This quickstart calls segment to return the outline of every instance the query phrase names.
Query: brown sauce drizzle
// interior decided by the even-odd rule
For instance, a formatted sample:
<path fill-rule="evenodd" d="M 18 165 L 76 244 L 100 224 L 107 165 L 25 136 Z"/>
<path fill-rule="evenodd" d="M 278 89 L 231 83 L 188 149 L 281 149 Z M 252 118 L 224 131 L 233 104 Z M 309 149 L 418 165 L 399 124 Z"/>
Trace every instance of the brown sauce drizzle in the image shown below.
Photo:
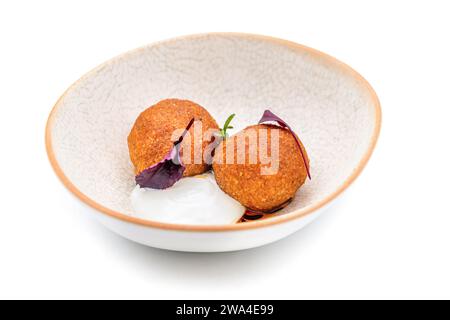
<path fill-rule="evenodd" d="M 266 211 L 257 211 L 247 208 L 238 223 L 242 223 L 254 221 L 261 219 L 266 218 L 281 210 L 287 206 L 291 202 L 293 198 L 290 198 L 290 199 L 283 203 L 279 206 L 273 209 Z"/>

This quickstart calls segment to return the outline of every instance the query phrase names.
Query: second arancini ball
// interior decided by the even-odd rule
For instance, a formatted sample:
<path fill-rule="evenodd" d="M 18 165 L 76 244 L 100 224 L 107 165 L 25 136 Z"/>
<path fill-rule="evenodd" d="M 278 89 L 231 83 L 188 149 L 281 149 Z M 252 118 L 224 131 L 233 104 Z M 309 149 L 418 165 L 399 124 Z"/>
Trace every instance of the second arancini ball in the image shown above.
<path fill-rule="evenodd" d="M 166 156 L 173 146 L 173 135 L 176 129 L 179 131 L 185 129 L 191 119 L 195 117 L 196 121 L 201 121 L 202 132 L 198 135 L 194 135 L 195 122 L 189 131 L 191 139 L 190 154 L 185 152 L 187 140 L 182 142 L 182 146 L 180 152 L 182 160 L 186 168 L 182 176 L 192 176 L 208 171 L 211 166 L 203 161 L 203 152 L 210 142 L 203 138 L 203 134 L 209 129 L 218 130 L 218 126 L 216 122 L 208 112 L 201 106 L 189 100 L 171 99 L 167 99 L 161 101 L 142 112 L 137 119 L 128 137 L 128 143 L 130 156 L 131 160 L 135 167 L 135 173 L 138 174 L 149 167 L 161 161 Z M 201 146 L 201 156 L 199 164 L 194 156 L 195 150 L 194 145 Z"/>
<path fill-rule="evenodd" d="M 230 137 L 221 143 L 216 150 L 213 163 L 213 168 L 216 180 L 221 189 L 249 209 L 266 212 L 276 209 L 294 197 L 296 192 L 305 181 L 307 177 L 307 170 L 298 146 L 294 137 L 288 130 L 272 125 L 261 124 L 248 127 L 242 131 Z M 266 150 L 261 150 L 260 146 L 261 130 L 266 130 L 267 144 Z M 272 143 L 278 135 L 278 152 L 271 153 Z M 229 147 L 234 149 L 232 161 L 225 159 Z M 245 150 L 245 163 L 239 163 L 239 153 Z M 309 167 L 309 160 L 303 145 L 301 145 L 304 154 Z M 239 141 L 245 141 L 245 147 L 238 147 Z M 264 174 L 264 168 L 271 167 L 273 168 Z M 257 135 L 255 139 L 245 138 Z M 271 164 L 267 163 L 272 155 Z M 252 162 L 252 158 L 257 160 Z M 278 164 L 273 162 L 278 160 Z"/>

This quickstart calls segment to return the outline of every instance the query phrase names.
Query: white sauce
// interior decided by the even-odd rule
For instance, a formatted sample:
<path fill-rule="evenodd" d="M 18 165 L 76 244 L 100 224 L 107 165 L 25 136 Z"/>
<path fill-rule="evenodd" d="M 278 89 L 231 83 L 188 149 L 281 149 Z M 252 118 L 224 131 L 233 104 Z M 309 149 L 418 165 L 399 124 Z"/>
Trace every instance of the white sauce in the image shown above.
<path fill-rule="evenodd" d="M 173 186 L 164 190 L 153 189 L 136 187 L 131 194 L 131 201 L 134 211 L 134 216 L 144 219 L 162 222 L 180 224 L 203 225 L 219 225 L 236 223 L 240 219 L 244 213 L 245 209 L 241 204 L 226 194 L 219 188 L 212 173 L 183 178 Z"/>

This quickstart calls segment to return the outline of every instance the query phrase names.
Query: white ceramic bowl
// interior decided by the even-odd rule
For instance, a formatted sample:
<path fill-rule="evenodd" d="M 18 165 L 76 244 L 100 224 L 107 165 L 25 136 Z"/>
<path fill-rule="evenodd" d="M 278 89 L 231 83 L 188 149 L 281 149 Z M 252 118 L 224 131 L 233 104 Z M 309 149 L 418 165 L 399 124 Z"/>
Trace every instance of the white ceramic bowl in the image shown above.
<path fill-rule="evenodd" d="M 47 152 L 53 168 L 66 187 L 109 229 L 131 240 L 154 247 L 182 251 L 213 252 L 237 250 L 260 246 L 280 239 L 300 229 L 314 219 L 329 204 L 345 190 L 360 173 L 371 155 L 380 131 L 381 113 L 379 102 L 371 86 L 356 72 L 346 65 L 319 51 L 291 42 L 264 36 L 232 33 L 214 33 L 182 37 L 153 44 L 128 52 L 101 65 L 81 78 L 67 90 L 56 104 L 50 115 L 46 131 Z M 264 109 L 270 109 L 288 122 L 300 136 L 310 155 L 312 178 L 299 191 L 293 202 L 273 218 L 240 224 L 217 226 L 194 226 L 169 224 L 134 218 L 129 196 L 135 184 L 127 147 L 127 136 L 138 114 L 146 108 L 160 100 L 171 97 L 189 99 L 207 108 L 220 124 L 231 113 L 236 113 L 234 132 L 258 121 Z"/>

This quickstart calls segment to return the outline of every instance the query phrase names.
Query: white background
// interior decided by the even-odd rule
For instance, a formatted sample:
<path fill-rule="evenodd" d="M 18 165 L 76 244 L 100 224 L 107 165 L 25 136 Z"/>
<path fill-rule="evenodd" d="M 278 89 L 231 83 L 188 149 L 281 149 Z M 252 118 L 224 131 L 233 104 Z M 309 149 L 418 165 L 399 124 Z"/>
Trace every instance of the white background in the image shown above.
<path fill-rule="evenodd" d="M 304 3 L 297 1 L 228 1 L 28 1 L 1 1 L 0 6 L 0 136 L 1 144 L 0 177 L 0 298 L 279 298 L 450 298 L 450 196 L 449 192 L 450 82 L 450 8 L 447 1 L 311 1 Z M 338 204 L 305 229 L 284 240 L 258 249 L 226 254 L 193 254 L 169 252 L 145 247 L 120 238 L 90 219 L 62 186 L 50 168 L 44 148 L 44 128 L 49 111 L 62 92 L 83 74 L 105 60 L 125 51 L 155 41 L 181 35 L 210 31 L 231 31 L 265 34 L 298 42 L 326 52 L 351 65 L 373 85 L 382 103 L 383 119 L 381 136 L 373 157 L 364 172 Z"/>

